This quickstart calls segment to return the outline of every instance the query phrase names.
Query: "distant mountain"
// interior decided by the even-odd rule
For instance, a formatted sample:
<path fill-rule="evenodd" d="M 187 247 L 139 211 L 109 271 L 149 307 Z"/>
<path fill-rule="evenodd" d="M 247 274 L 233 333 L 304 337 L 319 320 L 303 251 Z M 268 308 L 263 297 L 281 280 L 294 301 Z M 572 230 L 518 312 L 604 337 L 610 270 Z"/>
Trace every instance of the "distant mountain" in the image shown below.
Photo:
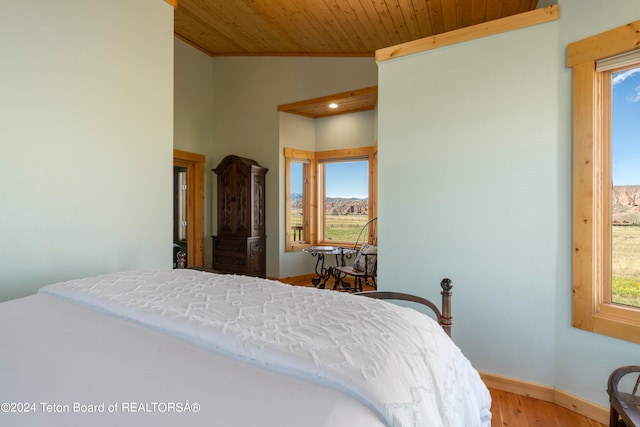
<path fill-rule="evenodd" d="M 612 201 L 612 221 L 613 225 L 640 225 L 640 186 L 613 186 L 611 195 Z"/>
<path fill-rule="evenodd" d="M 332 198 L 330 197 L 325 199 L 325 208 L 328 213 L 334 215 L 368 215 L 368 199 L 350 198 Z M 292 194 L 291 205 L 293 209 L 302 209 L 302 194 L 296 193 L 298 194 Z"/>
<path fill-rule="evenodd" d="M 347 215 L 351 214 L 364 215 L 368 215 L 368 199 L 346 198 L 325 198 L 325 212 L 335 215 Z"/>

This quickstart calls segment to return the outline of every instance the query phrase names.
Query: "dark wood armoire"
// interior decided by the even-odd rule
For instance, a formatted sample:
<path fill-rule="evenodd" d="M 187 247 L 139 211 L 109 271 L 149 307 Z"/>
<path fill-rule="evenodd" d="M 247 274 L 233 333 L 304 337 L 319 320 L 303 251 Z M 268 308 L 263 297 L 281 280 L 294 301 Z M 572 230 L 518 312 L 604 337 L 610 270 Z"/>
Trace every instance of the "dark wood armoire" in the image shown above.
<path fill-rule="evenodd" d="M 265 175 L 268 169 L 261 166 L 253 160 L 233 155 L 229 155 L 223 159 L 219 165 L 213 169 L 217 176 L 217 235 L 213 236 L 213 269 L 222 272 L 235 273 L 266 278 L 265 191 Z"/>

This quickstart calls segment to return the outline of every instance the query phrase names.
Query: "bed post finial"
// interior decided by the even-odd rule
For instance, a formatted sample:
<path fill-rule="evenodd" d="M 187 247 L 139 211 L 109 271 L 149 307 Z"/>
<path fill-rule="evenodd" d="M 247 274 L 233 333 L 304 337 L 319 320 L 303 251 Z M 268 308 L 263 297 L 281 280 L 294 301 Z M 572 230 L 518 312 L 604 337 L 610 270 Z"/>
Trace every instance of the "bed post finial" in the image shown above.
<path fill-rule="evenodd" d="M 451 290 L 453 286 L 451 279 L 445 277 L 441 282 L 441 286 L 443 290 L 441 293 L 442 297 L 442 314 L 440 322 L 443 328 L 449 337 L 451 337 L 452 320 L 451 309 L 451 298 L 452 294 Z"/>

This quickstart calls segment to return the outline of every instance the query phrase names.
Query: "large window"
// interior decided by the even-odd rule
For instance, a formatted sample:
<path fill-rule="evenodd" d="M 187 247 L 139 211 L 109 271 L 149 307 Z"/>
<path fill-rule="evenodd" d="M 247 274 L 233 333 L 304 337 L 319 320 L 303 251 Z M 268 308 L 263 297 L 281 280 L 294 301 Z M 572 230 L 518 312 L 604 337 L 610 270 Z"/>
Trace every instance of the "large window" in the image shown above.
<path fill-rule="evenodd" d="M 637 213 L 640 200 L 640 157 L 637 153 L 640 147 L 640 99 L 635 92 L 640 85 L 640 53 L 634 52 L 636 40 L 635 34 L 640 28 L 640 21 L 632 23 L 569 45 L 567 62 L 573 69 L 573 110 L 574 167 L 573 188 L 573 310 L 574 326 L 591 331 L 640 343 L 640 267 L 636 265 L 640 257 L 640 217 Z"/>
<path fill-rule="evenodd" d="M 362 147 L 360 148 L 314 152 L 291 149 L 285 149 L 286 191 L 285 222 L 286 251 L 296 251 L 312 245 L 348 245 L 354 243 L 361 228 L 368 220 L 376 215 L 376 147 Z"/>
<path fill-rule="evenodd" d="M 611 302 L 640 308 L 640 64 L 640 51 L 637 51 L 637 57 L 631 65 L 624 65 L 619 57 L 611 63 L 597 68 L 606 73 L 606 80 L 611 88 L 611 234 Z"/>

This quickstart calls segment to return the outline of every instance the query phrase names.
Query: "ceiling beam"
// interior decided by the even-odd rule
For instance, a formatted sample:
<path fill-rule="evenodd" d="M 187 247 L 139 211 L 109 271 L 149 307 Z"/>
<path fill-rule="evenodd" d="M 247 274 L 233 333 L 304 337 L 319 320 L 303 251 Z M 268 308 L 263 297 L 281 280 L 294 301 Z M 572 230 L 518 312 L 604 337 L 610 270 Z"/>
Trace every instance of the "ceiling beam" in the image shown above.
<path fill-rule="evenodd" d="M 376 61 L 379 62 L 429 50 L 476 39 L 538 24 L 559 19 L 559 7 L 557 4 L 528 12 L 518 14 L 499 19 L 420 39 L 385 48 L 380 49 L 376 51 Z"/>

